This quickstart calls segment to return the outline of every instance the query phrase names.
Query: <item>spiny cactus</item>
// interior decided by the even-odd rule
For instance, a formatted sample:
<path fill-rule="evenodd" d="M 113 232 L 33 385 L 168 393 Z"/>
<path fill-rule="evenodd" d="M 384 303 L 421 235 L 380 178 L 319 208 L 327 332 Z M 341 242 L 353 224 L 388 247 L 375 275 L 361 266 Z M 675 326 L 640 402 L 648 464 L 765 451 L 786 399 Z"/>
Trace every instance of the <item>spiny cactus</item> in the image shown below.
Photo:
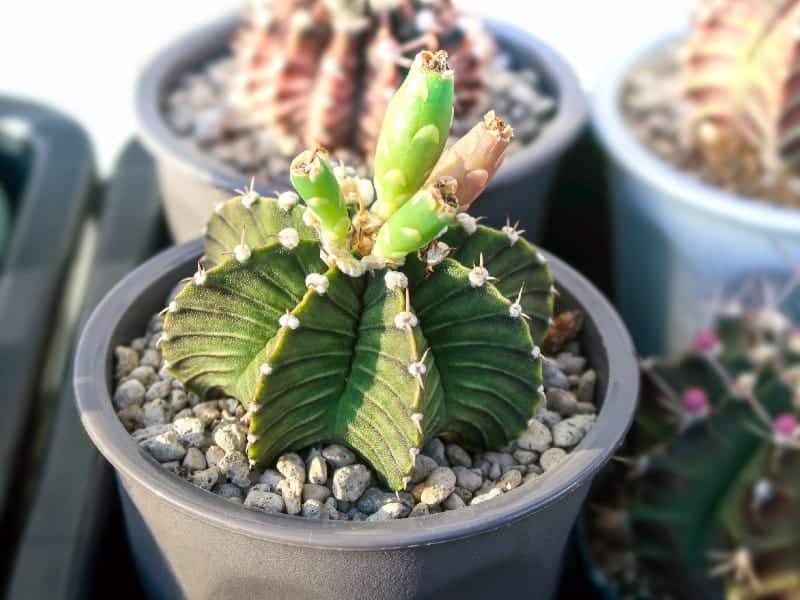
<path fill-rule="evenodd" d="M 450 150 L 441 155 L 452 117 L 453 77 L 444 52 L 421 52 L 384 120 L 376 165 L 377 202 L 370 184 L 342 166 L 332 167 L 323 148 L 308 150 L 292 161 L 291 177 L 298 194 L 288 191 L 275 198 L 260 197 L 252 188 L 216 208 L 206 227 L 204 262 L 166 310 L 162 351 L 173 375 L 203 396 L 219 390 L 242 401 L 251 419 L 247 453 L 253 463 L 267 464 L 281 453 L 320 442 L 343 442 L 358 451 L 393 489 L 405 488 L 417 455 L 428 440 L 444 431 L 457 435 L 467 447 L 498 449 L 525 429 L 543 395 L 540 344 L 550 324 L 554 299 L 553 283 L 545 258 L 510 225 L 499 231 L 481 226 L 465 212 L 499 165 L 512 134 L 511 128 L 491 114 Z"/>
<path fill-rule="evenodd" d="M 683 75 L 685 92 L 691 107 L 691 126 L 699 147 L 737 146 L 730 137 L 747 146 L 759 156 L 763 165 L 770 171 L 785 166 L 796 168 L 800 162 L 800 40 L 797 33 L 800 26 L 800 3 L 796 0 L 697 0 L 692 30 L 683 50 Z"/>
<path fill-rule="evenodd" d="M 642 365 L 645 384 L 635 425 L 620 460 L 604 477 L 594 495 L 589 515 L 592 553 L 626 598 L 663 598 L 794 599 L 800 589 L 800 342 L 800 329 L 775 308 L 744 309 L 735 304 L 719 318 L 716 328 L 698 334 L 692 349 L 678 361 L 647 361 Z"/>
<path fill-rule="evenodd" d="M 491 37 L 480 29 L 467 26 L 463 17 L 448 0 L 251 0 L 251 5 L 241 29 L 234 38 L 232 46 L 238 73 L 231 93 L 236 103 L 258 123 L 283 136 L 285 141 L 298 137 L 309 147 L 320 143 L 333 150 L 355 147 L 370 157 L 374 151 L 380 126 L 390 98 L 402 81 L 404 68 L 408 68 L 406 53 L 433 45 L 448 52 L 460 83 L 455 105 L 460 114 L 465 114 L 480 100 L 483 93 L 483 69 L 495 54 Z M 355 115 L 361 109 L 367 117 L 359 122 Z"/>

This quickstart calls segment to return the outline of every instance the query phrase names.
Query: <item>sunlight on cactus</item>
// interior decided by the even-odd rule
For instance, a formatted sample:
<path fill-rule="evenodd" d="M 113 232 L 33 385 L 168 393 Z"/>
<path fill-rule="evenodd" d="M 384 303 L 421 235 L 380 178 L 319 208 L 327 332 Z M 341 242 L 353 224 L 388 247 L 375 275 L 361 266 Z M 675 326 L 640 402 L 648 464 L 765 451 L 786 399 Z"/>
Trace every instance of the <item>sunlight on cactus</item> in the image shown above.
<path fill-rule="evenodd" d="M 478 225 L 465 211 L 498 169 L 512 134 L 511 127 L 491 113 L 462 140 L 442 155 L 453 114 L 453 77 L 444 52 L 423 52 L 417 56 L 408 77 L 392 101 L 380 133 L 374 191 L 368 180 L 359 179 L 345 165 L 332 166 L 325 150 L 318 147 L 298 155 L 291 167 L 292 182 L 305 204 L 291 191 L 274 198 L 261 197 L 251 188 L 217 207 L 206 227 L 204 263 L 166 310 L 162 351 L 172 374 L 200 395 L 221 392 L 239 399 L 250 413 L 249 458 L 255 464 L 266 465 L 283 452 L 322 442 L 343 442 L 362 454 L 392 489 L 404 489 L 421 447 L 442 432 L 454 433 L 469 448 L 499 449 L 526 428 L 543 396 L 540 345 L 550 324 L 554 301 L 553 281 L 544 257 L 510 225 L 500 231 Z"/>

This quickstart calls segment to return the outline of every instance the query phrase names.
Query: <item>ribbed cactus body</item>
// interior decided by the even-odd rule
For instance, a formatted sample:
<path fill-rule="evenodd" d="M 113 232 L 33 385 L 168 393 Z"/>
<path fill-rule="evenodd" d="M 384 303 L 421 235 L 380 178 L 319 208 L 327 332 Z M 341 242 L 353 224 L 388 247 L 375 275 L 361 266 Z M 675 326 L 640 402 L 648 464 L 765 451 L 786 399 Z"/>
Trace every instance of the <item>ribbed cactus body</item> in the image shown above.
<path fill-rule="evenodd" d="M 276 199 L 259 198 L 248 206 L 239 197 L 228 202 L 210 219 L 205 240 L 208 258 L 219 264 L 189 282 L 167 311 L 162 349 L 173 374 L 203 395 L 215 389 L 239 399 L 250 410 L 249 458 L 259 464 L 267 464 L 283 452 L 322 442 L 341 442 L 355 448 L 396 490 L 405 487 L 419 449 L 432 437 L 445 431 L 456 433 L 468 447 L 498 449 L 525 429 L 542 396 L 541 357 L 534 351 L 547 328 L 553 305 L 552 281 L 545 259 L 525 240 L 510 241 L 506 234 L 480 226 L 471 234 L 456 226 L 442 240 L 454 243 L 452 253 L 433 266 L 411 255 L 402 268 L 371 271 L 353 278 L 322 262 L 314 232 L 302 226 L 304 207 L 280 208 Z M 295 227 L 297 235 L 287 240 L 285 229 Z M 235 250 L 247 245 L 249 253 Z M 519 301 L 520 312 L 512 308 Z"/>

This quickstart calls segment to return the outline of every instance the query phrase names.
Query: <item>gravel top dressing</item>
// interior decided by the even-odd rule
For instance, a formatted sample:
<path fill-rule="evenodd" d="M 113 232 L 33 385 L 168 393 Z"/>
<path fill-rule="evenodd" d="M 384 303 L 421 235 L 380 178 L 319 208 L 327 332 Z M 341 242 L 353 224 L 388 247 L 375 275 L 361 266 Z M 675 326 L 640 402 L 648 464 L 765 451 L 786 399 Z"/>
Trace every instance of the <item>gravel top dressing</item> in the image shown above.
<path fill-rule="evenodd" d="M 169 93 L 164 108 L 168 122 L 173 131 L 188 144 L 243 173 L 268 182 L 286 176 L 291 160 L 303 148 L 300 141 L 275 134 L 253 123 L 251 118 L 232 105 L 229 93 L 235 73 L 235 62 L 229 55 L 210 63 L 203 69 L 186 75 L 177 88 Z M 489 109 L 514 123 L 515 138 L 508 150 L 509 156 L 535 141 L 543 129 L 556 113 L 556 102 L 539 89 L 539 74 L 529 69 L 515 71 L 509 65 L 509 58 L 501 53 L 485 81 L 486 91 L 482 100 L 466 114 L 455 118 L 451 132 L 451 142 L 464 135 Z M 368 172 L 363 156 L 359 152 L 348 150 L 336 150 L 334 156 L 363 176 Z"/>
<path fill-rule="evenodd" d="M 621 93 L 621 108 L 628 124 L 640 142 L 660 158 L 710 184 L 736 194 L 790 207 L 800 207 L 800 179 L 791 173 L 777 169 L 767 171 L 753 148 L 719 132 L 708 135 L 715 135 L 714 140 L 708 140 L 705 149 L 698 148 L 688 128 L 690 107 L 682 91 L 679 52 L 678 45 L 672 45 L 647 59 L 631 73 Z M 732 155 L 737 160 L 729 160 Z"/>
<path fill-rule="evenodd" d="M 373 471 L 346 447 L 336 444 L 305 448 L 298 453 L 285 453 L 267 470 L 252 468 L 246 456 L 249 415 L 235 398 L 222 398 L 203 402 L 166 373 L 158 343 L 162 334 L 163 316 L 154 315 L 143 336 L 116 348 L 115 390 L 113 401 L 121 422 L 140 446 L 167 470 L 198 487 L 254 510 L 320 519 L 374 521 L 423 516 L 488 501 L 534 479 L 559 464 L 590 430 L 596 418 L 595 393 L 596 375 L 582 355 L 580 339 L 568 340 L 579 332 L 572 331 L 547 348 L 555 357 L 544 358 L 543 369 L 546 400 L 525 431 L 501 451 L 472 453 L 445 436 L 432 439 L 418 456 L 407 490 L 397 493 L 383 490 Z M 556 318 L 556 327 L 570 318 Z"/>

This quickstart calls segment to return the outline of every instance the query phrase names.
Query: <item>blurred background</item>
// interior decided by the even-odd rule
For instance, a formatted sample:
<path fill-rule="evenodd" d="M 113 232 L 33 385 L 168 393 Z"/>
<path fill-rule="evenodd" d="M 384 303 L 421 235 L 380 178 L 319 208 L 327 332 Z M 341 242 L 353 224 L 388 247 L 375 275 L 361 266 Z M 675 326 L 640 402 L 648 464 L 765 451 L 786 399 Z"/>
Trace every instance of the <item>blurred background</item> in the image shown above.
<path fill-rule="evenodd" d="M 7 2 L 0 19 L 0 56 L 6 57 L 0 70 L 0 89 L 55 105 L 84 124 L 90 132 L 102 171 L 107 173 L 117 151 L 134 130 L 133 103 L 132 99 L 134 83 L 141 68 L 153 54 L 175 38 L 180 33 L 207 22 L 222 14 L 235 13 L 242 5 L 238 0 L 141 0 L 137 2 L 86 0 L 51 2 L 17 2 L 12 9 Z M 492 13 L 532 32 L 555 47 L 573 65 L 586 88 L 590 89 L 607 63 L 664 32 L 677 30 L 686 24 L 691 2 L 687 0 L 612 0 L 604 3 L 587 0 L 562 0 L 555 2 L 540 0 L 462 0 L 461 5 L 486 16 Z"/>

